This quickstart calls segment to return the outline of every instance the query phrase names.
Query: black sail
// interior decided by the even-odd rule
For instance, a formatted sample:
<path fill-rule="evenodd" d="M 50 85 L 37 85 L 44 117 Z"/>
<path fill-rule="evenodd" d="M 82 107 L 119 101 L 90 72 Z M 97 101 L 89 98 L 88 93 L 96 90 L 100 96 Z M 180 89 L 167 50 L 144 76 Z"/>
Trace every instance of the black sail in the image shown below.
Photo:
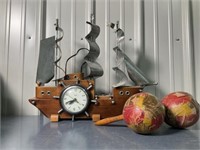
<path fill-rule="evenodd" d="M 39 58 L 37 71 L 36 82 L 38 85 L 42 85 L 49 82 L 54 76 L 54 69 L 55 51 L 55 36 L 52 36 L 52 37 L 45 39 L 41 40 L 40 43 L 40 47 Z"/>
<path fill-rule="evenodd" d="M 100 53 L 100 49 L 97 43 L 96 44 L 96 39 L 99 35 L 100 31 L 100 27 L 96 25 L 89 22 L 87 22 L 90 26 L 91 24 L 91 30 L 89 34 L 87 35 L 86 35 L 85 39 L 88 41 L 89 45 L 89 53 L 84 57 L 84 61 L 85 61 L 82 65 L 82 72 L 84 72 L 86 78 L 97 78 L 103 75 L 103 70 L 101 66 L 96 60 Z"/>

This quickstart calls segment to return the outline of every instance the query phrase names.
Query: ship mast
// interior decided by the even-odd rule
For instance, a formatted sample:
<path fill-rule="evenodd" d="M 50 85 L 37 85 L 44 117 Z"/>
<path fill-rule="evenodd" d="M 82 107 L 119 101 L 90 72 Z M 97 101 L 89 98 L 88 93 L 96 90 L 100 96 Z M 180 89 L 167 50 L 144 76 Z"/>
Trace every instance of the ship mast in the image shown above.
<path fill-rule="evenodd" d="M 92 24 L 96 24 L 96 0 L 91 0 L 91 8 L 90 21 Z"/>
<path fill-rule="evenodd" d="M 58 24 L 59 20 L 57 19 L 56 18 L 55 29 L 55 35 L 56 37 L 55 36 L 56 40 L 55 55 L 55 63 L 58 55 L 57 41 L 59 32 L 58 34 L 58 32 L 59 22 Z M 59 78 L 58 77 L 58 71 L 57 73 L 58 70 L 56 64 L 54 67 L 54 75 L 55 79 Z M 59 85 L 58 84 L 58 81 L 56 80 L 55 81 L 55 86 Z"/>
<path fill-rule="evenodd" d="M 58 79 L 57 81 L 58 77 L 58 69 L 62 70 L 64 73 L 66 72 L 58 65 L 58 63 L 60 60 L 62 56 L 62 52 L 60 47 L 58 43 L 60 41 L 61 41 L 64 35 L 64 31 L 63 30 L 59 25 L 59 21 L 60 20 L 56 19 L 56 23 L 54 24 L 55 26 L 55 50 L 54 65 L 54 72 L 55 84 L 57 87 L 58 83 Z"/>

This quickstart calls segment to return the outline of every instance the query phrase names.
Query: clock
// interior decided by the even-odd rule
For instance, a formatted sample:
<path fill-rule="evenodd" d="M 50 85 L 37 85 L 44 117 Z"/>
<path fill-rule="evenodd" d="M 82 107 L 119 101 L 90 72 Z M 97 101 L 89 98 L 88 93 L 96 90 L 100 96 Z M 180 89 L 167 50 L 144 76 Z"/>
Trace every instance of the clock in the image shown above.
<path fill-rule="evenodd" d="M 88 117 L 88 113 L 86 111 L 89 105 L 89 95 L 86 89 L 80 85 L 76 84 L 78 85 L 71 85 L 65 88 L 61 93 L 60 98 L 60 102 L 62 109 L 74 117 L 74 115 L 77 115 L 82 113 L 84 112 Z"/>

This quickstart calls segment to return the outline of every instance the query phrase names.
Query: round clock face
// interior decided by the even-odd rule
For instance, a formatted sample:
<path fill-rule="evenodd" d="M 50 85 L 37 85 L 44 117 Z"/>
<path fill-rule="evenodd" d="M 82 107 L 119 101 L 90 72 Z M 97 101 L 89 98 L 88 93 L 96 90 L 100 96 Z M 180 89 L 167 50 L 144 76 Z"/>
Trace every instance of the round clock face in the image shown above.
<path fill-rule="evenodd" d="M 62 108 L 67 112 L 72 115 L 78 114 L 81 113 L 86 110 L 89 104 L 89 97 L 87 91 L 81 86 L 77 85 L 73 85 L 64 89 L 62 93 L 61 94 L 60 100 Z"/>

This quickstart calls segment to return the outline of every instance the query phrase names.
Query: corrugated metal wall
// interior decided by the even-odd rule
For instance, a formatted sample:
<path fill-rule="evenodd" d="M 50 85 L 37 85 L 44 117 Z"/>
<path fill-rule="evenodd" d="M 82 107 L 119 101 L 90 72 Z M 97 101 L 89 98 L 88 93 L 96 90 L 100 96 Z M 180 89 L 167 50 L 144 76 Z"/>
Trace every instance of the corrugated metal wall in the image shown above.
<path fill-rule="evenodd" d="M 166 94 L 173 91 L 182 90 L 189 92 L 200 102 L 200 78 L 200 69 L 198 65 L 200 60 L 200 41 L 200 1 L 196 0 L 96 0 L 96 24 L 100 26 L 101 30 L 100 36 L 96 39 L 101 51 L 98 61 L 104 69 L 104 76 L 96 80 L 96 88 L 99 93 L 110 93 L 112 84 L 116 82 L 116 76 L 112 68 L 116 63 L 114 51 L 112 49 L 116 44 L 115 40 L 116 36 L 113 30 L 107 27 L 107 23 L 119 21 L 121 27 L 125 32 L 125 40 L 121 46 L 130 57 L 141 69 L 149 78 L 160 83 L 154 87 L 147 87 L 145 90 L 150 92 L 161 98 Z M 38 57 L 38 51 L 40 39 L 54 35 L 56 18 L 59 18 L 59 23 L 64 31 L 64 37 L 60 45 L 63 51 L 62 58 L 60 65 L 64 67 L 65 60 L 78 49 L 82 47 L 89 47 L 84 37 L 90 31 L 90 27 L 86 23 L 90 18 L 92 0 L 1 0 L 0 9 L 1 16 L 0 21 L 1 26 L 0 31 L 0 50 L 1 62 L 0 66 L 1 92 L 1 99 L 2 113 L 6 114 L 27 115 L 38 114 L 38 112 L 33 106 L 28 103 L 28 99 L 34 96 L 35 81 Z M 79 72 L 82 58 L 86 53 L 82 52 L 79 56 L 69 62 L 68 73 Z M 62 72 L 58 74 L 62 77 Z"/>

